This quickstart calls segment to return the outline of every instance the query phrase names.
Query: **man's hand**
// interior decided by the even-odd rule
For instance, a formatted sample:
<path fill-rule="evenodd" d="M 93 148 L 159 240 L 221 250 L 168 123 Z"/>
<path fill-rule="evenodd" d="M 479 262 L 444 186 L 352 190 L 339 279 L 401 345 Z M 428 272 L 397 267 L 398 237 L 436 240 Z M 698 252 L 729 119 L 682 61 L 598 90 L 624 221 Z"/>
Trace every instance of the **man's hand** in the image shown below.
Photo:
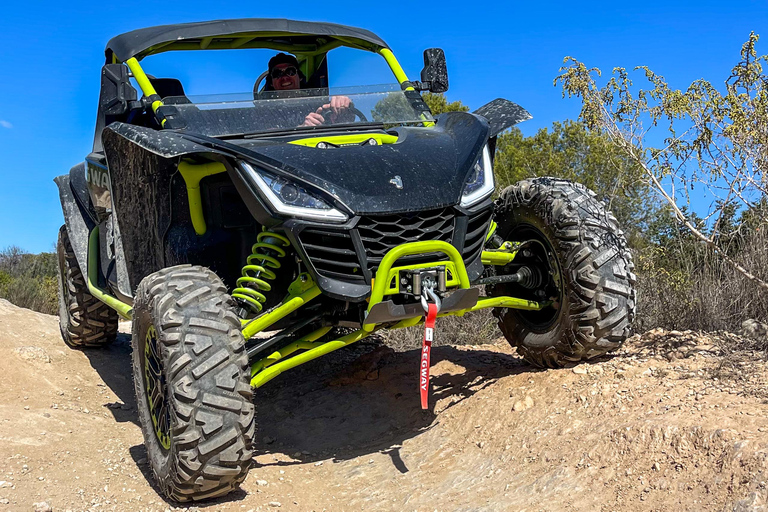
<path fill-rule="evenodd" d="M 322 125 L 325 121 L 324 117 L 320 113 L 324 107 L 320 107 L 316 112 L 312 112 L 305 117 L 305 120 L 302 126 L 318 126 Z"/>
<path fill-rule="evenodd" d="M 335 96 L 331 98 L 330 103 L 324 105 L 320 107 L 314 112 L 307 115 L 302 126 L 319 126 L 325 123 L 325 119 L 320 113 L 324 111 L 332 111 L 330 118 L 333 123 L 340 112 L 350 107 L 352 102 L 347 96 Z"/>
<path fill-rule="evenodd" d="M 348 97 L 344 96 L 335 96 L 331 98 L 330 104 L 325 105 L 324 108 L 331 108 L 337 114 L 341 109 L 345 109 L 349 107 L 351 103 L 351 101 Z"/>

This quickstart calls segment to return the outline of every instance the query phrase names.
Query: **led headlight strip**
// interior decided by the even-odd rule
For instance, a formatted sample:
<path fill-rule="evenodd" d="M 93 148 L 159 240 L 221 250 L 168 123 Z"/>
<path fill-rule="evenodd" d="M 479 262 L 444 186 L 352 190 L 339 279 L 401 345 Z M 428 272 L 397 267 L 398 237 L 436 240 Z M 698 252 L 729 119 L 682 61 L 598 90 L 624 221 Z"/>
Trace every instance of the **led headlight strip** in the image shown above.
<path fill-rule="evenodd" d="M 465 182 L 464 189 L 460 203 L 462 207 L 468 207 L 473 205 L 490 195 L 494 190 L 495 185 L 489 149 L 487 145 L 483 148 L 480 157 L 473 167 L 472 171 Z"/>
<path fill-rule="evenodd" d="M 241 167 L 275 211 L 284 215 L 326 222 L 344 222 L 349 218 L 345 214 L 305 189 L 301 186 L 286 179 L 259 169 L 255 169 L 246 162 L 240 162 Z"/>

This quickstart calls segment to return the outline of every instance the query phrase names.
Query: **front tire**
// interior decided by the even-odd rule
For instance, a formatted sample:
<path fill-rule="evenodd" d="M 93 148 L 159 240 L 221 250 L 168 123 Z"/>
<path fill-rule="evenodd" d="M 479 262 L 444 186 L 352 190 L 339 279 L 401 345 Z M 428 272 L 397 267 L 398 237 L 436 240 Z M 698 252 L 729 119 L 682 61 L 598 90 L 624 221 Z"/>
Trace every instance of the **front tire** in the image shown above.
<path fill-rule="evenodd" d="M 493 309 L 505 337 L 529 363 L 541 367 L 558 367 L 597 357 L 617 348 L 629 336 L 635 313 L 636 300 L 634 266 L 625 238 L 615 218 L 587 187 L 566 180 L 551 178 L 537 178 L 522 181 L 505 189 L 496 203 L 497 234 L 505 241 L 520 241 L 533 240 L 530 265 L 544 267 L 539 273 L 544 276 L 542 286 L 549 281 L 548 295 L 554 299 L 554 306 L 538 312 L 501 308 Z M 504 295 L 520 296 L 532 292 L 513 283 L 489 287 L 489 295 L 497 296 Z M 518 256 L 512 265 L 526 260 Z M 538 249 L 541 255 L 537 260 L 536 253 Z M 541 289 L 533 292 L 544 295 Z M 534 301 L 542 298 L 530 297 Z"/>
<path fill-rule="evenodd" d="M 118 327 L 118 317 L 116 311 L 94 297 L 89 291 L 85 276 L 80 268 L 70 241 L 66 226 L 61 226 L 59 233 L 57 247 L 58 271 L 58 302 L 60 331 L 63 339 L 69 347 L 78 349 L 103 347 L 113 342 L 116 338 Z"/>
<path fill-rule="evenodd" d="M 150 465 L 159 487 L 168 498 L 181 502 L 219 497 L 235 490 L 245 478 L 251 463 L 254 428 L 254 408 L 249 380 L 250 374 L 238 317 L 234 314 L 234 303 L 220 279 L 207 268 L 186 265 L 164 269 L 146 277 L 138 286 L 134 308 L 132 346 L 133 371 L 139 416 Z"/>

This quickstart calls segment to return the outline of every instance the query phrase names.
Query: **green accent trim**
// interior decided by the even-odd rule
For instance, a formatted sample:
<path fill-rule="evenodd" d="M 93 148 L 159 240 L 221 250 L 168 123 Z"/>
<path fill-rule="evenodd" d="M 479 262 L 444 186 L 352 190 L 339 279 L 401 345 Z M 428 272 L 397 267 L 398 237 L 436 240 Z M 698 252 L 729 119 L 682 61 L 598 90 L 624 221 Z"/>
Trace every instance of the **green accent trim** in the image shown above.
<path fill-rule="evenodd" d="M 386 61 L 399 83 L 407 82 L 408 78 L 401 66 L 392 52 L 392 51 L 386 48 L 382 48 L 378 52 Z"/>
<path fill-rule="evenodd" d="M 139 64 L 138 60 L 134 57 L 133 57 L 124 62 L 129 68 L 140 87 L 145 97 L 149 98 L 157 94 L 148 77 Z M 162 102 L 158 100 L 152 103 L 153 112 L 156 112 L 159 107 L 162 106 Z"/>
<path fill-rule="evenodd" d="M 300 295 L 314 287 L 315 283 L 310 274 L 305 272 L 300 274 L 288 287 L 288 293 L 289 297 L 294 296 Z"/>
<path fill-rule="evenodd" d="M 516 251 L 511 253 L 501 252 L 483 251 L 481 255 L 481 260 L 484 265 L 489 265 L 502 266 L 506 265 L 515 259 L 517 253 Z"/>
<path fill-rule="evenodd" d="M 551 301 L 538 302 L 505 296 L 498 297 L 482 298 L 478 300 L 477 304 L 469 310 L 465 310 L 464 312 L 473 312 L 482 309 L 493 308 L 497 307 L 536 311 L 540 310 L 551 305 Z M 447 313 L 451 315 L 456 313 Z"/>
<path fill-rule="evenodd" d="M 370 332 L 361 329 L 335 340 L 320 344 L 311 344 L 314 346 L 303 353 L 283 361 L 278 361 L 256 374 L 251 380 L 251 385 L 256 388 L 260 387 L 270 380 L 281 374 L 282 372 L 295 367 L 356 342 L 368 336 Z"/>
<path fill-rule="evenodd" d="M 401 85 L 405 82 L 409 81 L 407 76 L 391 50 L 384 48 L 378 50 L 378 53 L 383 56 L 398 81 Z M 422 115 L 423 123 L 423 127 L 435 127 L 435 121 L 428 121 L 424 115 Z M 406 90 L 415 90 L 410 85 Z"/>
<path fill-rule="evenodd" d="M 162 429 L 161 418 L 158 417 L 158 413 L 167 412 L 168 402 L 165 390 L 156 391 L 161 399 L 166 402 L 161 405 L 160 411 L 157 411 L 157 405 L 154 401 L 153 396 L 154 392 L 160 385 L 160 379 L 155 377 L 153 369 L 150 361 L 153 360 L 158 367 L 158 370 L 161 374 L 163 370 L 159 354 L 157 354 L 158 348 L 158 335 L 154 325 L 150 325 L 145 336 L 144 364 L 145 380 L 145 395 L 148 402 L 151 418 L 158 441 L 165 450 L 170 449 L 171 440 L 169 435 L 170 425 L 165 425 L 167 430 Z M 150 387 L 150 381 L 153 388 L 151 391 Z"/>
<path fill-rule="evenodd" d="M 322 344 L 313 343 L 318 339 L 327 334 L 333 327 L 323 327 L 311 333 L 274 352 L 268 356 L 258 361 L 252 365 L 251 372 L 252 378 L 262 370 L 270 366 L 283 359 L 289 355 L 299 350 L 309 350 Z"/>
<path fill-rule="evenodd" d="M 360 144 L 370 139 L 376 140 L 379 145 L 388 144 L 395 144 L 399 137 L 387 134 L 373 133 L 375 134 L 356 134 L 308 138 L 290 141 L 289 144 L 300 145 L 315 148 L 319 142 L 326 142 L 337 145 L 347 145 Z"/>
<path fill-rule="evenodd" d="M 484 250 L 481 255 L 481 260 L 484 265 L 504 266 L 514 260 L 517 254 L 518 250 L 523 244 L 519 242 L 514 242 L 504 241 L 500 248 L 492 250 Z M 495 230 L 495 224 L 494 222 L 491 229 Z"/>
<path fill-rule="evenodd" d="M 469 309 L 462 310 L 443 313 L 438 314 L 438 317 L 457 316 L 463 316 L 468 313 L 484 309 L 499 307 L 535 311 L 541 310 L 552 305 L 551 301 L 537 302 L 505 296 L 500 297 L 481 297 L 475 306 Z M 422 316 L 403 320 L 393 326 L 388 328 L 388 330 L 411 327 L 424 323 L 424 317 Z"/>
<path fill-rule="evenodd" d="M 289 295 L 281 305 L 263 314 L 244 325 L 242 331 L 243 336 L 247 340 L 256 334 L 299 308 L 308 302 L 320 295 L 320 289 L 313 281 L 313 286 L 307 290 L 298 295 L 292 296 Z"/>
<path fill-rule="evenodd" d="M 249 304 L 251 311 L 258 314 L 262 311 L 264 302 L 268 299 L 262 292 L 271 291 L 272 287 L 268 280 L 276 279 L 276 274 L 273 270 L 281 269 L 282 263 L 277 259 L 285 257 L 286 251 L 271 240 L 276 240 L 281 243 L 283 247 L 290 247 L 290 242 L 287 237 L 277 233 L 264 230 L 257 235 L 257 242 L 251 246 L 251 253 L 247 258 L 247 263 L 242 269 L 242 277 L 238 278 L 236 282 L 237 288 L 231 291 L 231 296 L 242 300 Z M 274 257 L 266 253 L 270 252 L 276 256 Z M 292 295 L 290 288 L 288 295 Z M 266 251 L 260 252 L 263 248 Z"/>
<path fill-rule="evenodd" d="M 331 327 L 324 327 L 278 350 L 253 364 L 251 371 L 251 386 L 258 388 L 279 375 L 283 372 L 356 342 L 375 331 L 376 327 L 371 331 L 361 329 L 333 341 L 322 343 L 314 342 L 329 332 Z M 494 307 L 504 307 L 528 310 L 539 310 L 550 305 L 549 301 L 540 303 L 510 297 L 495 297 L 481 299 L 472 309 L 446 313 L 437 316 L 461 316 L 467 312 Z M 423 322 L 423 316 L 403 320 L 390 329 L 395 329 L 415 326 Z M 306 350 L 302 354 L 286 359 L 284 358 L 300 350 Z"/>
<path fill-rule="evenodd" d="M 382 300 L 386 292 L 390 288 L 392 265 L 399 259 L 405 256 L 420 254 L 439 252 L 446 254 L 454 266 L 455 272 L 453 278 L 458 280 L 460 288 L 470 288 L 470 283 L 464 262 L 458 250 L 449 243 L 441 241 L 423 241 L 403 244 L 392 249 L 384 256 L 373 280 L 373 286 L 368 309 L 369 313 L 371 308 Z M 371 332 L 375 329 L 375 325 L 363 323 L 363 330 Z M 416 265 L 415 268 L 428 268 L 429 265 Z"/>
<path fill-rule="evenodd" d="M 208 176 L 226 172 L 226 168 L 221 162 L 211 162 L 203 164 L 193 164 L 182 160 L 178 165 L 178 169 L 186 184 L 190 215 L 196 234 L 200 236 L 206 234 L 207 228 L 202 207 L 202 202 L 199 184 L 202 179 Z"/>
<path fill-rule="evenodd" d="M 497 224 L 495 221 L 491 221 L 490 227 L 487 235 L 486 236 L 486 241 L 487 241 L 492 237 L 495 232 L 497 228 Z"/>
<path fill-rule="evenodd" d="M 415 317 L 402 320 L 393 326 L 388 329 L 397 329 L 411 327 L 419 324 L 423 322 L 424 317 Z"/>
<path fill-rule="evenodd" d="M 99 229 L 97 225 L 90 233 L 88 243 L 88 258 L 87 262 L 88 272 L 87 284 L 89 291 L 93 296 L 113 309 L 116 310 L 119 315 L 128 320 L 132 319 L 132 307 L 125 303 L 110 295 L 105 291 L 97 287 L 98 279 L 99 251 Z"/>
<path fill-rule="evenodd" d="M 481 297 L 476 305 L 469 309 L 462 310 L 443 313 L 438 314 L 438 317 L 457 316 L 463 316 L 467 313 L 474 312 L 483 309 L 498 307 L 536 311 L 551 306 L 551 301 L 537 302 L 505 296 L 500 297 Z M 416 325 L 423 324 L 425 318 L 422 316 L 403 320 L 393 326 L 388 328 L 388 330 L 411 327 Z"/>

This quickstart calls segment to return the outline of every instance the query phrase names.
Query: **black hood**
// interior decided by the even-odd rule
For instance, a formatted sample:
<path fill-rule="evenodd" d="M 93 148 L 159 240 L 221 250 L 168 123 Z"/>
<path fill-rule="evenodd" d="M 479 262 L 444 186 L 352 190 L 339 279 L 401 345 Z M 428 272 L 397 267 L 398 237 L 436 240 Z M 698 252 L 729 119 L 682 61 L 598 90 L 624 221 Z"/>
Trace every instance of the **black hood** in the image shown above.
<path fill-rule="evenodd" d="M 488 137 L 489 129 L 486 119 L 468 113 L 454 112 L 440 115 L 434 128 L 397 128 L 398 140 L 396 144 L 343 146 L 338 148 L 322 149 L 271 140 L 249 140 L 236 142 L 242 157 L 252 165 L 290 177 L 326 192 L 356 214 L 394 213 L 458 205 L 468 173 L 479 157 Z M 398 188 L 393 182 L 402 182 L 402 188 Z M 310 137 L 322 137 L 311 132 Z"/>

